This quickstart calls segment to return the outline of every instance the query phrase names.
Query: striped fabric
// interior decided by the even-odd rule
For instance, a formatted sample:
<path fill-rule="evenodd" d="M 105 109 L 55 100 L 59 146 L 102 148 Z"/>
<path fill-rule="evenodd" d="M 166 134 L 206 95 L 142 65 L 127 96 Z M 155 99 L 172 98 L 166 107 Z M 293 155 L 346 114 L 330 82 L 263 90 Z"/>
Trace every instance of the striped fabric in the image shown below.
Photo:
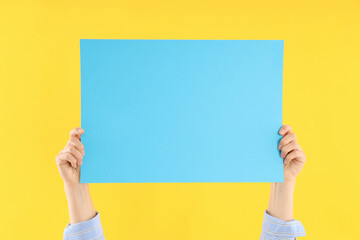
<path fill-rule="evenodd" d="M 103 240 L 105 239 L 102 226 L 100 220 L 100 216 L 98 212 L 97 212 L 96 216 L 92 219 L 91 220 L 75 224 L 72 225 L 68 224 L 64 231 L 63 239 L 66 240 Z"/>
<path fill-rule="evenodd" d="M 303 226 L 300 221 L 296 220 L 290 221 L 291 222 L 286 222 L 271 216 L 265 211 L 264 216 L 261 235 L 260 240 L 293 240 L 297 238 L 298 237 L 305 236 L 305 230 Z"/>
<path fill-rule="evenodd" d="M 265 210 L 264 216 L 261 235 L 259 240 L 294 240 L 298 237 L 305 236 L 305 230 L 303 226 L 299 221 L 295 220 L 288 222 L 283 221 L 269 215 Z M 63 240 L 103 240 L 105 239 L 102 226 L 100 220 L 99 212 L 97 215 L 92 219 L 88 221 L 79 223 L 73 225 L 67 224 L 69 225 L 65 228 Z"/>

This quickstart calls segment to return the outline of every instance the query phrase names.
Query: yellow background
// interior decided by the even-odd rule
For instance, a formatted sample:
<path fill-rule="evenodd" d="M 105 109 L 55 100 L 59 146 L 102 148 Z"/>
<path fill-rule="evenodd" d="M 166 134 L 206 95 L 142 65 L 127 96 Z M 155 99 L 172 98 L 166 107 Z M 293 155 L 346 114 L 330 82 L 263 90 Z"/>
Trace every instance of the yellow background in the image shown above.
<path fill-rule="evenodd" d="M 146 1 L 22 1 L 0 1 L 0 183 L 0 199 L 1 213 L 0 217 L 1 239 L 62 239 L 63 230 L 69 220 L 62 181 L 56 169 L 55 157 L 67 141 L 69 130 L 80 125 L 80 79 L 79 38 L 132 39 L 285 39 L 284 74 L 284 123 L 292 125 L 301 145 L 308 157 L 305 167 L 298 178 L 295 195 L 295 218 L 301 220 L 307 231 L 307 239 L 355 239 L 358 235 L 360 208 L 359 146 L 360 124 L 360 4 L 358 0 L 253 1 L 218 0 Z M 180 184 L 92 184 L 91 190 L 96 209 L 100 211 L 106 239 L 207 239 L 259 239 L 263 213 L 267 206 L 269 191 L 269 183 L 208 183 Z"/>

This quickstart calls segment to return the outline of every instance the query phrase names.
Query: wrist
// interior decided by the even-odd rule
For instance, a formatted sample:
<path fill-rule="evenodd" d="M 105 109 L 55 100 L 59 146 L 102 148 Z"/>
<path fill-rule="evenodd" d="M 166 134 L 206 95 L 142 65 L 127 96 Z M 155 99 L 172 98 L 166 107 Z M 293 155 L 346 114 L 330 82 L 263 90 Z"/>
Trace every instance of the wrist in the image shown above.
<path fill-rule="evenodd" d="M 296 176 L 290 175 L 289 177 L 289 174 L 284 174 L 284 184 L 285 182 L 288 183 L 294 183 L 296 180 Z"/>
<path fill-rule="evenodd" d="M 293 194 L 295 186 L 295 178 L 293 179 L 287 179 L 282 182 L 275 182 L 271 183 L 271 187 L 269 203 L 267 211 L 268 214 L 284 221 L 291 221 L 293 218 L 292 213 L 293 215 Z"/>
<path fill-rule="evenodd" d="M 284 178 L 284 181 L 282 182 L 276 182 L 279 183 L 281 185 L 285 185 L 290 186 L 295 185 L 296 181 L 296 177 L 293 177 L 289 178 Z"/>
<path fill-rule="evenodd" d="M 292 193 L 294 191 L 295 185 L 295 179 L 287 179 L 283 181 L 285 182 L 275 182 L 271 183 L 271 189 L 276 192 L 285 192 Z"/>
<path fill-rule="evenodd" d="M 75 183 L 77 184 L 67 184 L 65 183 L 64 185 L 65 193 L 68 198 L 75 195 L 77 196 L 82 195 L 87 195 L 89 192 L 89 185 L 87 184 Z"/>

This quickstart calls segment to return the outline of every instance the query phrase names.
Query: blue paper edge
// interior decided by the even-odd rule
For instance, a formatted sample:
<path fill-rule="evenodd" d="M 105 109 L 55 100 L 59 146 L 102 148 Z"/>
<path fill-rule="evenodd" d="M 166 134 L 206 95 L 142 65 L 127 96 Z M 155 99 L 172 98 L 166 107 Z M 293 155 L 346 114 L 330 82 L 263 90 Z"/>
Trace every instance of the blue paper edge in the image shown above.
<path fill-rule="evenodd" d="M 82 52 L 81 43 L 87 41 L 93 41 L 100 40 L 105 41 L 132 40 L 159 40 L 170 41 L 168 40 L 175 41 L 188 41 L 186 40 L 195 41 L 225 41 L 273 41 L 282 42 L 282 57 L 283 55 L 282 63 L 282 67 L 281 90 L 282 97 L 281 104 L 281 113 L 282 121 L 281 125 L 283 125 L 283 93 L 284 71 L 284 56 L 285 40 L 259 40 L 253 39 L 255 40 L 245 39 L 233 39 L 229 40 L 223 39 L 80 39 L 79 43 L 80 47 L 80 107 L 82 102 L 82 90 L 81 86 L 82 82 L 81 74 L 82 70 L 81 60 Z M 99 181 L 87 181 L 83 174 L 82 175 L 80 171 L 80 183 L 268 183 L 263 181 L 240 181 L 234 182 L 208 181 L 200 182 L 202 181 L 193 182 L 189 181 L 177 182 L 172 181 L 144 182 L 138 181 L 140 182 L 129 182 L 123 181 L 125 182 Z M 273 182 L 284 182 L 284 176 L 283 171 L 280 177 L 280 181 L 270 181 Z M 82 122 L 82 109 L 81 107 L 80 126 Z M 279 143 L 281 139 L 280 137 Z M 280 150 L 279 153 L 280 156 Z"/>

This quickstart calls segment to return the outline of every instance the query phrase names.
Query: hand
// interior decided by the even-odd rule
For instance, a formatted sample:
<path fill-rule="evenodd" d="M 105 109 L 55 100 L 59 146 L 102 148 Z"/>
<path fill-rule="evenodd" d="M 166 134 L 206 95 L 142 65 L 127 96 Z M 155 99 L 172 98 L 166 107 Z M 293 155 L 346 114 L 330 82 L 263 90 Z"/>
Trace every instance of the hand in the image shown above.
<path fill-rule="evenodd" d="M 267 213 L 274 217 L 275 217 L 284 221 L 293 221 L 293 194 L 295 186 L 295 181 L 297 176 L 303 168 L 306 158 L 305 154 L 297 142 L 296 136 L 292 131 L 291 127 L 287 125 L 283 125 L 279 131 L 279 134 L 283 136 L 280 142 L 279 141 L 278 149 L 281 150 L 281 154 L 280 154 L 283 159 L 284 169 L 284 182 L 277 182 L 271 183 L 271 188 L 268 208 Z"/>
<path fill-rule="evenodd" d="M 81 128 L 75 128 L 70 131 L 70 138 L 63 150 L 59 152 L 59 153 L 56 157 L 56 161 L 60 174 L 64 181 L 65 185 L 70 186 L 74 186 L 80 183 L 80 166 L 82 165 L 83 157 L 85 153 L 83 144 L 81 142 L 81 136 L 85 131 Z"/>
<path fill-rule="evenodd" d="M 84 153 L 85 155 L 84 147 L 80 140 L 81 140 L 81 136 L 85 131 L 81 128 L 75 128 L 70 131 L 70 138 L 63 150 L 56 156 L 56 161 L 60 174 L 64 181 L 65 187 L 65 191 L 68 202 L 70 221 L 71 224 L 73 224 L 86 221 L 92 218 L 96 215 L 96 212 L 90 196 L 89 184 L 80 183 L 80 168 L 82 164 Z"/>
<path fill-rule="evenodd" d="M 280 156 L 283 158 L 284 168 L 284 182 L 290 181 L 294 181 L 302 169 L 305 163 L 306 159 L 306 155 L 297 142 L 296 135 L 292 131 L 291 126 L 283 125 L 279 131 L 279 134 L 283 136 L 280 142 L 279 141 L 278 149 L 282 151 Z"/>

